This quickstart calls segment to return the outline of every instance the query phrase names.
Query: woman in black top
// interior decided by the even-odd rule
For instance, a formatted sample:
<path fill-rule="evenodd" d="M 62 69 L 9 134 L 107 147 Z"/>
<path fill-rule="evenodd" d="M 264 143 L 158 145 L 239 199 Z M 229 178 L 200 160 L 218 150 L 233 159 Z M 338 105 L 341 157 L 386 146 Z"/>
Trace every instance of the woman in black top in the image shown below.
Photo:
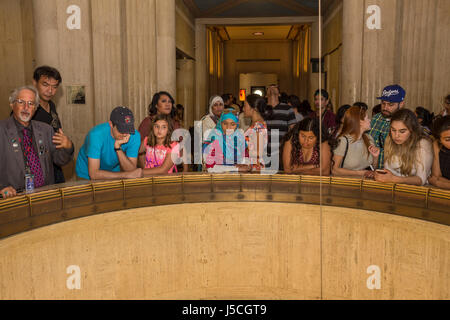
<path fill-rule="evenodd" d="M 436 139 L 433 144 L 434 154 L 434 160 L 432 168 L 432 176 L 428 179 L 429 183 L 437 187 L 445 189 L 450 189 L 450 115 L 443 117 L 439 118 L 435 121 L 433 133 Z"/>

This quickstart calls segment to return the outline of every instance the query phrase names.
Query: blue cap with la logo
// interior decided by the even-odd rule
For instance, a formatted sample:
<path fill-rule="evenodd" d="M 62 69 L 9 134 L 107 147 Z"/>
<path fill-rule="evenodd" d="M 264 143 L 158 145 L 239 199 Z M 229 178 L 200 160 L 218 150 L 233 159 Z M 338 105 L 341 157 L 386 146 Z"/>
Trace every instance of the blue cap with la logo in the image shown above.
<path fill-rule="evenodd" d="M 405 98 L 406 93 L 404 89 L 400 86 L 396 84 L 395 85 L 391 85 L 384 88 L 381 96 L 376 98 L 385 101 L 397 103 L 403 102 Z"/>

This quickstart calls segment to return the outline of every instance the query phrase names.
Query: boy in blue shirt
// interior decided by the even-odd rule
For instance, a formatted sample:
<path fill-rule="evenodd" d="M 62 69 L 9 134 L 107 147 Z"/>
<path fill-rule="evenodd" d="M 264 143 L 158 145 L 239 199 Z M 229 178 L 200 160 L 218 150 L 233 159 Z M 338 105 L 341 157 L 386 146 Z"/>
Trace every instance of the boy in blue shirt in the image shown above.
<path fill-rule="evenodd" d="M 76 172 L 77 176 L 84 179 L 93 180 L 121 179 L 128 178 L 137 178 L 142 177 L 142 169 L 137 167 L 138 152 L 140 145 L 140 133 L 134 129 L 134 117 L 132 111 L 125 107 L 117 107 L 111 112 L 110 121 L 99 125 L 91 129 L 87 135 L 84 143 L 79 152 L 76 162 Z"/>

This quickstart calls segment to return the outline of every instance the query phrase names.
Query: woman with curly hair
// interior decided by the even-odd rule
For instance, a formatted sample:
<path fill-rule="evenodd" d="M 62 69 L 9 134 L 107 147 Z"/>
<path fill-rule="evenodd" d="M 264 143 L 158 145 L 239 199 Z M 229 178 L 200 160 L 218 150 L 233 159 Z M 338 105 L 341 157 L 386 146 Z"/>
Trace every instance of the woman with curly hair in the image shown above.
<path fill-rule="evenodd" d="M 413 111 L 406 109 L 401 109 L 392 114 L 391 121 L 390 132 L 385 143 L 384 164 L 384 170 L 377 170 L 374 177 L 376 181 L 417 185 L 423 185 L 427 183 L 427 179 L 431 172 L 431 168 L 433 161 L 433 154 L 431 141 L 423 131 Z"/>
<path fill-rule="evenodd" d="M 308 175 L 330 175 L 331 159 L 331 151 L 326 132 L 324 127 L 322 127 L 322 138 L 320 141 L 320 125 L 318 117 L 306 118 L 295 125 L 286 136 L 283 151 L 283 163 L 285 172 L 290 173 Z"/>

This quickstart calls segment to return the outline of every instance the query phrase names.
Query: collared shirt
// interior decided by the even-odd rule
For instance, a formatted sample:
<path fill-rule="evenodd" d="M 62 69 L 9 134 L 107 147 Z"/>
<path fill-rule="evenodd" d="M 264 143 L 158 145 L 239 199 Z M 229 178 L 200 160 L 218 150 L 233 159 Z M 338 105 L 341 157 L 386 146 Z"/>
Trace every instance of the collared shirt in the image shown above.
<path fill-rule="evenodd" d="M 23 125 L 16 120 L 13 115 L 14 122 L 17 128 L 18 132 L 20 145 L 21 147 L 25 165 L 25 169 L 29 168 L 27 157 L 25 153 L 25 149 L 23 143 L 24 139 L 24 135 L 23 131 L 25 128 L 29 130 L 32 143 L 32 146 L 37 156 L 38 154 L 38 150 L 35 139 L 34 138 L 32 124 L 30 120 L 28 127 L 23 126 Z"/>
<path fill-rule="evenodd" d="M 382 113 L 377 113 L 373 118 L 371 122 L 371 129 L 368 133 L 373 137 L 376 147 L 380 148 L 380 154 L 378 160 L 378 168 L 384 168 L 384 146 L 386 138 L 389 134 L 390 128 L 390 119 L 384 118 Z"/>
<path fill-rule="evenodd" d="M 40 104 L 38 107 L 33 117 L 33 120 L 40 121 L 48 124 L 53 127 L 54 132 L 56 132 L 62 127 L 61 124 L 59 117 L 56 111 L 56 107 L 54 103 L 50 100 L 49 103 L 50 112 L 47 112 Z"/>
<path fill-rule="evenodd" d="M 291 106 L 281 103 L 273 108 L 273 118 L 266 120 L 268 132 L 269 143 L 268 154 L 279 154 L 281 143 L 285 134 L 289 131 L 289 126 L 296 124 L 295 114 Z M 279 139 L 278 143 L 271 140 L 271 131 L 277 129 L 279 130 Z"/>

